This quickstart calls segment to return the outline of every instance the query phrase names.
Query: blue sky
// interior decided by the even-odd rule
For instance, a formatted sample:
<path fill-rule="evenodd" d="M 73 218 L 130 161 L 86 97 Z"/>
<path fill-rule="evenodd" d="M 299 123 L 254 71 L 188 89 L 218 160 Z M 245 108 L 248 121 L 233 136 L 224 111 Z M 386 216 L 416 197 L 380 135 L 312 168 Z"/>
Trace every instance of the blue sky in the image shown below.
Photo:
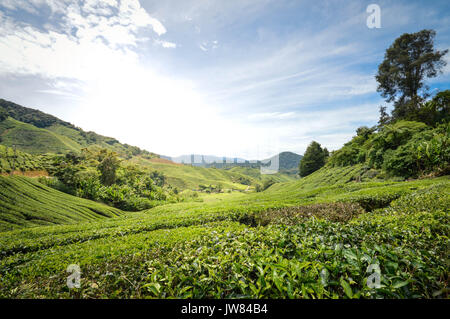
<path fill-rule="evenodd" d="M 122 142 L 132 144 L 160 154 L 174 156 L 193 153 L 254 159 L 263 158 L 285 150 L 302 153 L 313 139 L 332 150 L 337 149 L 352 137 L 357 126 L 377 124 L 378 108 L 384 102 L 376 91 L 375 73 L 387 47 L 401 34 L 432 27 L 437 33 L 435 44 L 438 49 L 450 48 L 450 1 L 349 1 L 229 0 L 225 1 L 187 0 L 148 1 L 144 0 L 88 0 L 84 1 L 54 0 L 0 0 L 0 97 L 53 114 L 82 128 L 118 138 Z M 381 9 L 381 28 L 368 29 L 366 7 L 372 3 L 378 4 Z M 450 88 L 450 62 L 442 75 L 428 82 L 433 90 Z"/>

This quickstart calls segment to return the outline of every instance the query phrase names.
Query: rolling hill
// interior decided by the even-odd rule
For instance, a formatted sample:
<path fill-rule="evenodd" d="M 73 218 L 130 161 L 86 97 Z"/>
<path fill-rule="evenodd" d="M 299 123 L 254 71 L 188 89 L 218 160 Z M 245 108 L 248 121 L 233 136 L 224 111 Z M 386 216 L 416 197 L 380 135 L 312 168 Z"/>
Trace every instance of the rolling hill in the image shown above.
<path fill-rule="evenodd" d="M 303 156 L 292 152 L 282 152 L 270 158 L 263 160 L 262 163 L 267 163 L 278 160 L 279 172 L 282 173 L 291 175 L 295 177 L 297 177 L 299 164 Z"/>
<path fill-rule="evenodd" d="M 266 178 L 271 178 L 277 182 L 286 182 L 294 179 L 293 177 L 283 174 L 261 175 L 259 168 L 237 167 L 230 167 L 225 169 L 209 168 L 180 164 L 175 163 L 165 159 L 156 158 L 150 159 L 140 156 L 136 156 L 126 162 L 138 165 L 162 172 L 166 177 L 167 183 L 182 190 L 187 189 L 198 189 L 200 185 L 221 185 L 223 189 L 246 190 L 250 185 L 261 184 Z"/>
<path fill-rule="evenodd" d="M 228 164 L 222 169 L 211 167 L 207 168 L 200 165 L 186 165 L 178 164 L 156 154 L 120 142 L 113 138 L 102 136 L 93 132 L 86 132 L 75 126 L 43 112 L 0 99 L 0 110 L 3 115 L 0 124 L 0 173 L 6 174 L 11 173 L 15 165 L 15 173 L 31 171 L 44 171 L 48 164 L 43 156 L 47 154 L 65 154 L 71 152 L 79 153 L 83 148 L 96 149 L 105 148 L 116 152 L 129 163 L 159 171 L 165 174 L 167 184 L 182 190 L 188 189 L 197 190 L 202 186 L 218 186 L 226 190 L 253 190 L 257 185 L 261 186 L 269 178 L 276 182 L 286 182 L 294 179 L 296 175 L 285 169 L 280 173 L 268 175 L 261 174 L 259 167 L 240 165 Z M 280 157 L 281 168 L 292 169 L 292 164 L 301 157 L 293 153 L 285 152 Z M 217 160 L 219 157 L 209 156 L 208 161 Z M 16 149 L 16 159 L 14 160 L 13 145 Z M 239 158 L 240 163 L 245 161 Z"/>
<path fill-rule="evenodd" d="M 0 231 L 3 231 L 26 227 L 44 225 L 69 224 L 78 222 L 98 220 L 121 215 L 121 211 L 103 204 L 98 203 L 72 196 L 43 185 L 34 179 L 16 176 L 12 177 L 0 177 Z"/>
<path fill-rule="evenodd" d="M 191 202 L 166 205 L 140 212 L 101 220 L 67 225 L 43 226 L 0 232 L 0 272 L 1 278 L 0 297 L 5 298 L 143 298 L 243 298 L 370 298 L 374 296 L 386 298 L 409 298 L 432 295 L 445 297 L 448 272 L 446 265 L 449 196 L 448 192 L 450 184 L 448 177 L 407 182 L 380 182 L 350 183 L 341 177 L 359 174 L 358 167 L 325 168 L 297 181 L 274 185 L 264 192 L 248 194 L 241 193 L 212 195 L 210 202 Z M 66 267 L 75 261 L 83 270 L 83 287 L 74 293 L 66 288 Z M 385 288 L 375 291 L 366 285 L 366 269 L 374 259 L 380 264 Z M 4 183 L 28 184 L 29 179 L 8 177 L 0 180 Z M 324 268 L 329 277 L 328 286 L 320 285 Z M 315 183 L 322 180 L 327 175 L 329 185 L 317 187 Z M 34 194 L 35 185 L 23 195 Z M 292 287 L 291 291 L 283 288 L 283 284 Z M 256 282 L 251 287 L 245 282 Z"/>
<path fill-rule="evenodd" d="M 120 143 L 118 140 L 100 135 L 94 132 L 86 132 L 81 129 L 67 122 L 61 120 L 53 116 L 40 111 L 18 105 L 12 102 L 0 99 L 0 111 L 5 112 L 9 117 L 3 121 L 0 121 L 0 144 L 11 147 L 16 144 L 17 149 L 32 154 L 55 153 L 63 154 L 70 152 L 78 152 L 83 148 L 105 148 L 116 152 L 124 157 L 131 157 L 135 155 L 143 155 L 151 158 L 157 155 L 134 146 Z"/>

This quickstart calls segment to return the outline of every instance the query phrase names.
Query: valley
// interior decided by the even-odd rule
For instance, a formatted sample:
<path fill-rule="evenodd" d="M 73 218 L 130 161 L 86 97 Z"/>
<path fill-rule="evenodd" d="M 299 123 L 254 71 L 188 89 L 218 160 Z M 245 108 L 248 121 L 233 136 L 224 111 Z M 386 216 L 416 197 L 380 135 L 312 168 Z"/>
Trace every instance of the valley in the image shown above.
<path fill-rule="evenodd" d="M 172 157 L 121 142 L 117 139 L 83 129 L 45 112 L 0 99 L 0 299 L 242 299 L 413 299 L 449 299 L 450 222 L 450 92 L 447 81 L 435 86 L 430 93 L 424 79 L 437 76 L 446 64 L 443 57 L 449 50 L 433 50 L 434 30 L 426 29 L 415 33 L 400 35 L 387 50 L 376 76 L 377 90 L 389 105 L 379 107 L 379 120 L 375 124 L 372 109 L 378 100 L 359 99 L 357 107 L 337 111 L 327 108 L 328 103 L 340 103 L 343 95 L 353 98 L 368 88 L 339 84 L 340 91 L 334 94 L 327 91 L 332 86 L 326 81 L 318 83 L 306 73 L 307 80 L 295 83 L 296 90 L 311 80 L 315 86 L 302 94 L 286 95 L 261 91 L 257 101 L 259 113 L 249 110 L 233 116 L 247 122 L 238 132 L 220 130 L 222 113 L 196 112 L 206 105 L 187 81 L 183 83 L 180 98 L 172 91 L 175 82 L 159 91 L 152 86 L 165 85 L 165 80 L 148 82 L 141 68 L 132 69 L 138 79 L 128 87 L 126 79 L 109 89 L 90 88 L 92 96 L 80 108 L 98 115 L 99 132 L 108 132 L 103 124 L 119 113 L 114 131 L 134 135 L 131 126 L 142 124 L 147 145 L 184 154 Z M 254 136 L 249 146 L 258 148 L 257 140 L 269 141 L 269 137 L 278 137 L 286 147 L 284 151 L 259 158 L 231 157 L 235 154 L 248 154 L 238 148 L 248 136 Z M 155 19 L 145 19 L 146 12 L 136 0 L 122 15 L 137 8 L 142 9 L 133 17 L 162 36 L 167 30 Z M 45 85 L 53 88 L 37 92 L 73 98 L 60 76 Z M 181 311 L 187 314 L 213 314 L 215 307 L 189 305 Z M 248 85 L 247 90 L 300 77 L 299 73 Z M 228 154 L 203 155 L 192 152 L 181 142 L 201 151 L 235 149 Z M 212 99 L 247 91 L 225 89 L 207 95 Z M 134 86 L 160 97 L 156 104 L 136 93 Z M 247 103 L 247 94 L 241 94 L 238 102 L 226 106 L 234 111 Z M 200 48 L 203 53 L 220 48 L 215 39 L 209 47 L 204 41 Z M 167 146 L 162 131 L 168 140 L 177 140 L 188 130 L 190 135 L 177 144 Z M 312 98 L 318 88 L 327 101 L 323 105 Z M 207 135 L 210 119 L 221 135 Z M 176 43 L 157 41 L 165 49 L 177 49 Z M 277 111 L 269 112 L 265 104 L 272 97 Z M 299 108 L 295 112 L 281 105 L 286 102 Z M 340 130 L 351 126 L 352 137 Z M 134 39 L 126 50 L 113 51 L 122 54 L 135 45 Z M 253 65 L 253 71 L 271 63 Z M 236 312 L 236 303 L 225 311 Z M 306 111 L 308 102 L 317 109 Z M 170 133 L 169 123 L 177 130 Z M 165 109 L 167 99 L 171 107 Z"/>

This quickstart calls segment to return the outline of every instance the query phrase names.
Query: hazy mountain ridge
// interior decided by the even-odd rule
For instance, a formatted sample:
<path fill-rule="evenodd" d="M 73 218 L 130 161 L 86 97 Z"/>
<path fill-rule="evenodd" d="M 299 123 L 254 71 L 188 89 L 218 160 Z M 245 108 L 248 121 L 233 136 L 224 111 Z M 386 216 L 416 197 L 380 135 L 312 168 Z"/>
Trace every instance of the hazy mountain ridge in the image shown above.
<path fill-rule="evenodd" d="M 261 160 L 249 160 L 241 158 L 223 157 L 211 155 L 191 154 L 193 155 L 183 155 L 175 157 L 165 156 L 161 156 L 161 157 L 172 161 L 176 163 L 191 164 L 195 166 L 227 168 L 237 166 L 246 166 L 257 167 L 275 165 L 273 166 L 278 166 L 279 170 L 284 172 L 289 171 L 293 171 L 297 172 L 299 163 L 303 156 L 292 152 L 286 151 L 275 155 L 269 158 Z"/>

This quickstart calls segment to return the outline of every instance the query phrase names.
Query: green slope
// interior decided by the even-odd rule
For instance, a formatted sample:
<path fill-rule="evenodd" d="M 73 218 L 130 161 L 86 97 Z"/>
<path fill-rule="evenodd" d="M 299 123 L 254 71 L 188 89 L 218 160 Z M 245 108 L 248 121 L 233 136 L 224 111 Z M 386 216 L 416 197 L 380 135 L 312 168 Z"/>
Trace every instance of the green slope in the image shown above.
<path fill-rule="evenodd" d="M 11 118 L 8 118 L 0 123 L 0 135 L 2 144 L 11 147 L 14 145 L 20 150 L 31 154 L 50 153 L 65 153 L 71 151 L 80 151 L 81 149 L 80 145 L 66 137 L 55 133 L 45 129 L 36 127 L 30 124 L 24 123 Z"/>
<path fill-rule="evenodd" d="M 85 221 L 99 220 L 109 217 L 117 216 L 123 214 L 120 210 L 98 203 L 72 196 L 47 187 L 32 179 L 24 177 L 4 177 L 0 176 L 0 231 L 4 231 L 18 228 L 42 225 L 67 224 Z"/>
<path fill-rule="evenodd" d="M 261 174 L 261 170 L 258 168 L 242 167 L 236 166 L 238 167 L 234 167 L 225 169 L 225 170 L 229 170 L 230 172 L 237 173 L 243 175 L 252 177 L 256 180 L 259 181 L 263 181 L 267 179 L 271 179 L 278 183 L 279 182 L 286 182 L 296 180 L 297 178 L 295 175 L 289 174 L 284 171 L 274 174 Z"/>
<path fill-rule="evenodd" d="M 298 167 L 300 162 L 303 157 L 304 156 L 291 152 L 282 152 L 277 155 L 263 161 L 265 163 L 268 161 L 275 160 L 276 156 L 278 156 L 279 171 L 284 174 L 288 174 L 294 177 L 298 174 Z"/>
<path fill-rule="evenodd" d="M 21 106 L 12 102 L 0 99 L 0 110 L 4 111 L 10 118 L 0 122 L 0 143 L 7 146 L 11 146 L 16 145 L 19 150 L 32 154 L 78 152 L 83 148 L 106 148 L 116 152 L 122 156 L 129 158 L 135 155 L 141 154 L 151 158 L 157 155 L 127 144 L 123 144 L 113 138 L 100 135 L 94 132 L 86 132 L 79 128 L 67 122 L 61 120 L 49 114 L 33 109 Z"/>
<path fill-rule="evenodd" d="M 137 164 L 158 171 L 163 172 L 166 177 L 169 184 L 183 190 L 186 189 L 198 189 L 199 185 L 222 185 L 222 189 L 228 189 L 243 190 L 247 189 L 249 185 L 254 185 L 260 183 L 267 178 L 272 178 L 277 182 L 284 182 L 294 179 L 287 175 L 278 174 L 270 175 L 261 175 L 258 169 L 254 168 L 234 167 L 229 169 L 207 168 L 180 164 L 159 162 L 138 156 L 130 160 L 129 163 Z"/>

